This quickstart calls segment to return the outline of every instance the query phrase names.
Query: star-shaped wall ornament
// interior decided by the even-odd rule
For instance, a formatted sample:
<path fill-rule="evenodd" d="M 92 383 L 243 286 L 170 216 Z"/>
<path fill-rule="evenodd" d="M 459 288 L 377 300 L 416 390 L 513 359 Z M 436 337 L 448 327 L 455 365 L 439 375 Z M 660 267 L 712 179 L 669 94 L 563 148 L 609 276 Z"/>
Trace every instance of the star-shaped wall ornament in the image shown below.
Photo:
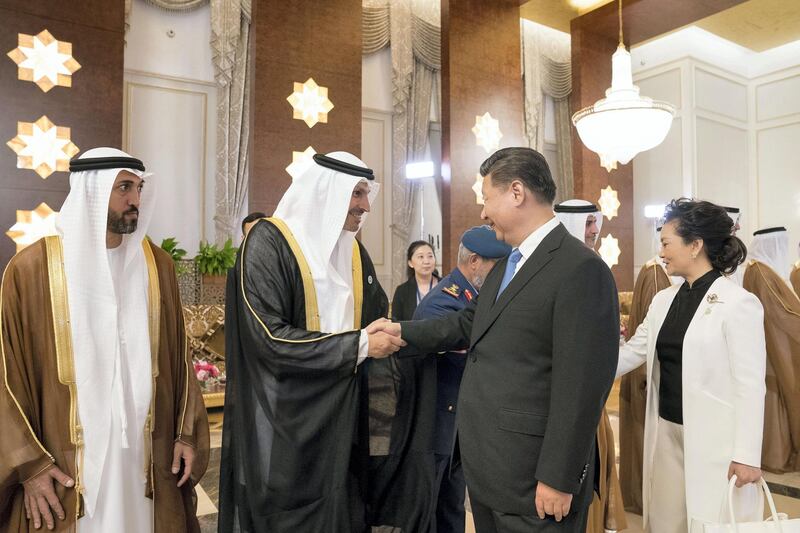
<path fill-rule="evenodd" d="M 305 83 L 294 82 L 294 92 L 287 99 L 294 111 L 293 114 L 293 119 L 304 120 L 309 129 L 319 122 L 323 123 L 327 123 L 327 114 L 332 110 L 334 106 L 328 98 L 328 88 L 317 85 L 313 78 L 309 78 Z"/>
<path fill-rule="evenodd" d="M 317 152 L 310 146 L 301 152 L 295 151 L 292 152 L 292 163 L 286 167 L 286 170 L 292 178 L 293 180 L 300 176 L 304 172 L 313 164 L 313 156 Z"/>
<path fill-rule="evenodd" d="M 480 173 L 476 174 L 476 179 L 472 187 L 472 189 L 476 196 L 476 203 L 479 205 L 484 205 L 484 199 L 482 193 L 482 187 L 484 178 Z"/>
<path fill-rule="evenodd" d="M 613 219 L 614 217 L 618 215 L 618 210 L 621 205 L 618 198 L 618 193 L 610 185 L 601 190 L 601 196 L 598 202 L 600 206 L 602 214 L 609 220 Z"/>
<path fill-rule="evenodd" d="M 36 83 L 42 91 L 47 92 L 55 86 L 72 87 L 72 74 L 82 67 L 72 56 L 72 44 L 64 41 L 59 41 L 46 29 L 36 35 L 18 34 L 18 47 L 6 54 L 18 65 L 18 79 Z"/>
<path fill-rule="evenodd" d="M 46 203 L 42 203 L 37 207 L 31 211 L 23 210 L 16 210 L 17 222 L 5 233 L 16 243 L 16 251 L 18 252 L 43 237 L 56 234 L 55 221 L 57 213 L 52 210 Z"/>
<path fill-rule="evenodd" d="M 610 268 L 618 264 L 619 257 L 621 252 L 619 246 L 618 239 L 609 234 L 601 239 L 601 246 L 599 247 L 598 252 L 609 267 Z"/>
<path fill-rule="evenodd" d="M 69 171 L 69 160 L 79 152 L 78 147 L 70 141 L 70 128 L 57 126 L 50 121 L 47 116 L 42 116 L 34 123 L 18 122 L 18 135 L 6 143 L 17 155 L 17 168 L 35 170 L 41 178 L 45 179 L 56 171 Z"/>
<path fill-rule="evenodd" d="M 499 127 L 499 121 L 493 118 L 488 111 L 483 116 L 476 116 L 476 120 L 475 125 L 472 130 L 476 137 L 476 144 L 482 147 L 486 152 L 490 154 L 498 149 L 500 141 L 503 135 Z"/>

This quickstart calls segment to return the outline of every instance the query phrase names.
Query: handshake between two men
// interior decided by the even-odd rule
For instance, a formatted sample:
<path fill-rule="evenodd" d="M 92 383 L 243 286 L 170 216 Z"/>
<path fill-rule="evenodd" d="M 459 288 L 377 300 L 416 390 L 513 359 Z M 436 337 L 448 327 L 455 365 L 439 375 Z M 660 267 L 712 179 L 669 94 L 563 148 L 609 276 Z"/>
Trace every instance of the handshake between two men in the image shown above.
<path fill-rule="evenodd" d="M 366 329 L 369 339 L 369 356 L 375 358 L 385 358 L 408 345 L 402 338 L 402 328 L 400 323 L 381 318 L 371 323 Z M 539 519 L 544 520 L 547 516 L 551 516 L 559 523 L 569 515 L 572 505 L 573 495 L 556 489 L 543 482 L 537 483 L 534 501 L 535 512 Z"/>
<path fill-rule="evenodd" d="M 384 358 L 398 351 L 408 343 L 401 339 L 401 327 L 399 323 L 394 323 L 385 318 L 380 318 L 369 325 L 366 329 L 368 336 L 369 345 L 368 350 L 368 356 L 375 358 Z"/>

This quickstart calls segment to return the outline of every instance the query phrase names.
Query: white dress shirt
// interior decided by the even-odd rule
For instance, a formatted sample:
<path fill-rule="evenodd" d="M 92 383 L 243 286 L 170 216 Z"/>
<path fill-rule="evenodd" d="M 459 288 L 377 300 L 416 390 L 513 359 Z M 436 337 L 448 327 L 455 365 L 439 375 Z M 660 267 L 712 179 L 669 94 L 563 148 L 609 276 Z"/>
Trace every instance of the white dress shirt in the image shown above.
<path fill-rule="evenodd" d="M 521 258 L 517 263 L 514 275 L 519 272 L 526 260 L 531 257 L 534 252 L 547 235 L 560 224 L 559 220 L 554 216 L 550 220 L 535 230 L 519 245 L 518 249 L 521 254 Z"/>

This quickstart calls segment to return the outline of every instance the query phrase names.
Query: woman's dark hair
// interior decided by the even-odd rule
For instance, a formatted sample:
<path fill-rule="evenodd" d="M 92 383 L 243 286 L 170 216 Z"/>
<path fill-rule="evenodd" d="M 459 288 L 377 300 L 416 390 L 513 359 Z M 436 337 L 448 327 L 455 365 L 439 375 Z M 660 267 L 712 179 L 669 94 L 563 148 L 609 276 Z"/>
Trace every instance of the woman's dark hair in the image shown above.
<path fill-rule="evenodd" d="M 664 223 L 675 221 L 676 231 L 686 245 L 696 240 L 703 239 L 704 249 L 711 262 L 713 268 L 725 274 L 731 274 L 744 262 L 747 252 L 745 244 L 737 237 L 731 234 L 735 225 L 724 208 L 710 202 L 679 198 L 666 205 Z"/>
<path fill-rule="evenodd" d="M 422 240 L 418 240 L 411 243 L 408 248 L 407 253 L 407 261 L 411 260 L 416 250 L 423 246 L 429 246 L 434 253 L 435 258 L 435 252 L 432 245 L 427 241 Z M 407 265 L 407 278 L 410 279 L 414 278 L 415 273 L 414 269 Z M 438 273 L 435 269 L 433 275 L 438 278 Z"/>

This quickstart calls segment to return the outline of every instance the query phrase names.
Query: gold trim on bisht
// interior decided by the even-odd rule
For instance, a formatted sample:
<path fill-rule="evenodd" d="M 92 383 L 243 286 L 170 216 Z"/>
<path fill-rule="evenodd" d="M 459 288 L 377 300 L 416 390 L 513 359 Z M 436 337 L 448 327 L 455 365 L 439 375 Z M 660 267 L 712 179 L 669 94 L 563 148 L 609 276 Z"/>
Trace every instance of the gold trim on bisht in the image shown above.
<path fill-rule="evenodd" d="M 53 455 L 48 452 L 34 431 L 27 416 L 22 409 L 8 382 L 7 366 L 5 354 L 4 344 L 2 338 L 2 303 L 3 299 L 2 295 L 6 273 L 9 269 L 7 264 L 3 272 L 2 279 L 0 279 L 0 358 L 2 361 L 4 385 L 22 418 L 24 421 L 29 432 L 41 450 L 49 459 L 52 463 L 56 463 Z"/>
<path fill-rule="evenodd" d="M 150 406 L 144 427 L 145 443 L 144 470 L 145 476 L 149 478 L 149 486 L 152 492 L 155 493 L 155 482 L 152 459 L 154 419 L 154 411 L 156 400 L 156 379 L 159 375 L 158 364 L 158 354 L 160 342 L 160 310 L 161 298 L 157 267 L 149 239 L 144 239 L 142 245 L 148 273 L 148 321 L 150 341 L 152 386 Z"/>
<path fill-rule="evenodd" d="M 78 403 L 78 398 L 69 310 L 67 285 L 64 264 L 62 240 L 60 236 L 47 236 L 45 240 L 47 255 L 48 275 L 56 352 L 57 366 L 59 381 L 69 389 L 70 400 L 69 421 L 71 443 L 75 446 L 75 490 L 77 495 L 76 514 L 76 519 L 83 515 L 83 498 L 84 488 L 82 484 L 82 473 L 84 462 L 84 449 L 83 430 L 79 420 Z"/>
<path fill-rule="evenodd" d="M 791 315 L 798 316 L 800 317 L 800 314 L 791 309 L 787 303 L 782 299 L 774 287 L 769 282 L 763 272 L 762 268 L 770 269 L 779 278 L 781 277 L 776 273 L 767 265 L 757 260 L 751 260 L 748 266 L 756 268 L 761 278 L 771 294 L 781 305 L 785 312 Z M 792 292 L 791 286 L 789 288 L 790 292 Z"/>
<path fill-rule="evenodd" d="M 310 269 L 298 244 L 285 222 L 273 217 L 261 219 L 268 221 L 278 228 L 286 239 L 299 265 L 302 277 L 306 307 L 306 329 L 310 331 L 319 331 L 319 315 L 316 300 L 316 293 Z M 239 290 L 241 291 L 242 297 L 250 312 L 271 340 L 293 344 L 304 344 L 316 342 L 335 336 L 353 332 L 361 328 L 357 326 L 355 330 L 333 333 L 310 339 L 287 339 L 275 337 L 253 308 L 247 297 L 244 281 L 246 272 L 243 259 L 246 254 L 246 249 L 250 233 L 249 231 L 243 241 L 240 253 L 242 258 Z M 316 317 L 316 329 L 311 329 L 310 325 L 314 316 Z M 358 285 L 363 285 L 363 279 L 359 277 Z M 357 283 L 354 280 L 354 291 Z"/>
<path fill-rule="evenodd" d="M 310 331 L 320 331 L 320 319 L 315 289 L 312 272 L 296 239 L 289 228 L 283 220 L 273 217 L 265 219 L 277 227 L 288 243 L 293 254 L 297 260 L 300 268 L 303 283 L 305 300 L 306 324 L 306 329 Z"/>
<path fill-rule="evenodd" d="M 353 280 L 354 308 L 354 329 L 361 329 L 363 294 L 364 289 L 363 284 L 363 269 L 359 245 L 354 239 L 353 246 L 352 266 Z"/>

